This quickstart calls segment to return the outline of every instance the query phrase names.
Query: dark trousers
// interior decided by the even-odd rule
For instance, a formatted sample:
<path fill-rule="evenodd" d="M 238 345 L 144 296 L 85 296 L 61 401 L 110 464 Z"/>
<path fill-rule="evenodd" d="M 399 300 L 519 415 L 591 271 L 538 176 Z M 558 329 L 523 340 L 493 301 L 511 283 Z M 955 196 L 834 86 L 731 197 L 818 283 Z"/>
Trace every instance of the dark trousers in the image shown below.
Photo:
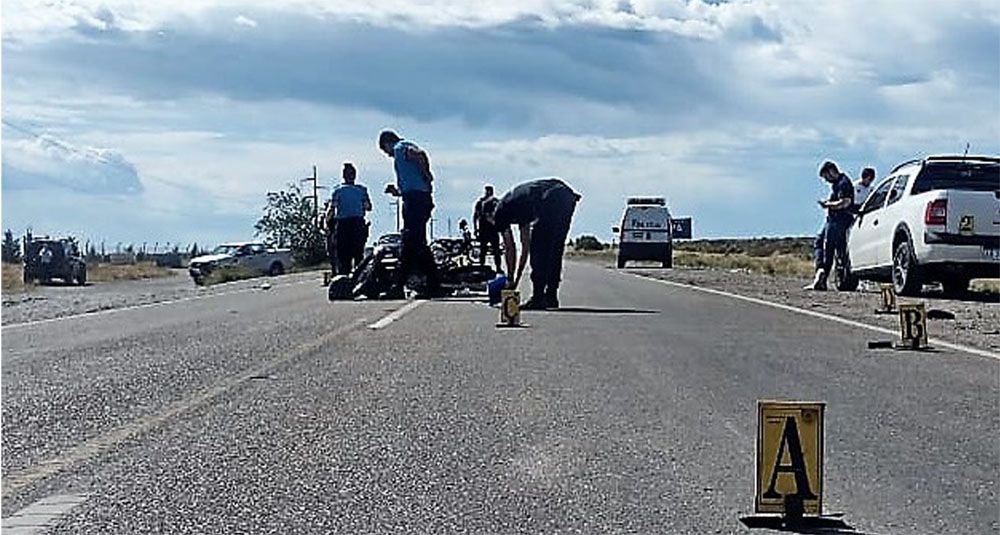
<path fill-rule="evenodd" d="M 480 248 L 479 261 L 480 265 L 485 265 L 485 260 L 489 251 L 491 250 L 497 272 L 502 270 L 499 242 L 499 234 L 495 228 L 481 226 L 478 236 Z"/>
<path fill-rule="evenodd" d="M 563 254 L 569 229 L 579 196 L 569 187 L 552 189 L 541 200 L 543 205 L 537 212 L 543 215 L 532 226 L 530 245 L 531 278 L 533 286 L 533 298 L 556 297 L 561 278 Z"/>
<path fill-rule="evenodd" d="M 349 275 L 362 259 L 366 237 L 366 228 L 364 218 L 360 217 L 337 219 L 336 226 L 336 244 L 337 274 Z"/>
<path fill-rule="evenodd" d="M 327 254 L 331 267 L 332 272 L 336 274 L 338 269 L 337 252 L 336 227 L 336 221 L 332 219 L 331 223 L 332 227 L 327 230 L 326 238 L 325 236 Z"/>
<path fill-rule="evenodd" d="M 404 192 L 402 196 L 402 211 L 403 227 L 401 231 L 402 237 L 402 247 L 400 263 L 401 280 L 405 283 L 410 275 L 417 274 L 422 274 L 426 276 L 428 285 L 434 286 L 438 284 L 438 276 L 436 266 L 427 242 L 427 224 L 430 219 L 433 206 L 432 195 L 428 192 Z"/>
<path fill-rule="evenodd" d="M 824 269 L 828 275 L 834 265 L 835 255 L 839 254 L 843 260 L 847 255 L 847 233 L 851 223 L 846 221 L 828 219 L 824 227 L 814 240 L 814 257 L 817 269 Z"/>

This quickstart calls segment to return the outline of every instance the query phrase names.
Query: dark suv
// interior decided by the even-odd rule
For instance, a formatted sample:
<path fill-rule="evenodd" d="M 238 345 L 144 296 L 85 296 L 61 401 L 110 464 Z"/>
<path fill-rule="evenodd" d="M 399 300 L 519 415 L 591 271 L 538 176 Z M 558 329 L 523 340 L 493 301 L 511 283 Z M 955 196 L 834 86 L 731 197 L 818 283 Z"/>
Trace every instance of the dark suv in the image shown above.
<path fill-rule="evenodd" d="M 25 237 L 23 278 L 25 283 L 30 283 L 36 281 L 47 283 L 54 279 L 60 279 L 68 284 L 85 285 L 87 276 L 86 263 L 80 253 L 75 240 L 68 238 L 29 237 Z"/>

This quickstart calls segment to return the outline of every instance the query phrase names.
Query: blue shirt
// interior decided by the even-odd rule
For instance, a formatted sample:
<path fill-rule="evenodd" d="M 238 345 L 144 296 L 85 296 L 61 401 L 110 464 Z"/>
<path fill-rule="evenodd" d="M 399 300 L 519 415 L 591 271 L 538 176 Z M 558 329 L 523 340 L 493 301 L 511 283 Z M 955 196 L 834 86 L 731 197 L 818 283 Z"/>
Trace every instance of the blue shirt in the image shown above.
<path fill-rule="evenodd" d="M 833 222 L 850 224 L 854 218 L 851 212 L 851 205 L 853 205 L 854 193 L 854 186 L 847 175 L 841 174 L 840 178 L 831 185 L 832 189 L 829 201 L 836 201 L 848 198 L 853 200 L 846 209 L 836 210 L 828 210 L 827 220 Z"/>
<path fill-rule="evenodd" d="M 397 187 L 401 193 L 416 192 L 432 192 L 431 184 L 426 179 L 420 165 L 417 161 L 407 159 L 407 151 L 410 149 L 420 150 L 418 146 L 411 142 L 404 140 L 400 140 L 393 148 L 393 152 L 394 166 L 397 178 Z"/>
<path fill-rule="evenodd" d="M 365 212 L 366 205 L 370 205 L 370 200 L 367 190 L 364 186 L 356 184 L 346 184 L 342 183 L 335 188 L 332 193 L 332 202 L 335 210 L 334 215 L 335 219 L 343 219 L 355 217 L 363 217 Z"/>

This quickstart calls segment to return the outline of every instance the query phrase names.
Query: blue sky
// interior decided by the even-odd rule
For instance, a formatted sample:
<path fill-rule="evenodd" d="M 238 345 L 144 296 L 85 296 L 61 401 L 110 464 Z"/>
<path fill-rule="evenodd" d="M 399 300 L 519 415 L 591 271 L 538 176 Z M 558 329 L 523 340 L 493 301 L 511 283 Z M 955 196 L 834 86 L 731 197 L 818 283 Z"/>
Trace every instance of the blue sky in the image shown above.
<path fill-rule="evenodd" d="M 437 176 L 437 234 L 468 214 L 485 181 L 503 191 L 522 180 L 559 175 L 584 195 L 571 232 L 608 239 L 628 194 L 663 194 L 676 214 L 694 216 L 696 236 L 808 235 L 823 218 L 814 201 L 826 192 L 815 171 L 825 157 L 837 161 L 854 177 L 867 164 L 884 173 L 898 162 L 925 154 L 961 152 L 968 141 L 976 154 L 1000 154 L 1000 8 L 993 2 L 746 1 L 714 2 L 671 0 L 520 0 L 494 5 L 447 1 L 174 1 L 170 2 L 92 1 L 35 2 L 4 0 L 2 16 L 2 227 L 71 234 L 95 241 L 213 243 L 250 238 L 267 192 L 310 174 L 315 163 L 325 184 L 333 184 L 344 161 L 353 161 L 374 196 L 376 231 L 394 227 L 394 213 L 380 191 L 392 176 L 391 162 L 376 150 L 375 139 L 381 128 L 392 128 L 426 148 Z"/>

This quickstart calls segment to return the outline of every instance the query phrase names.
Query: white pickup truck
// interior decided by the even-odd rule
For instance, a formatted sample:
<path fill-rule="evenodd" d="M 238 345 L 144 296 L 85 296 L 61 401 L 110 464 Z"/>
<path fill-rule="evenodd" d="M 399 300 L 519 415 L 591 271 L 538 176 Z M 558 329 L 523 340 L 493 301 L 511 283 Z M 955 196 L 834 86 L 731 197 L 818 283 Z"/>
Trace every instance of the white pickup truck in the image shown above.
<path fill-rule="evenodd" d="M 264 244 L 252 242 L 240 242 L 236 243 L 224 243 L 212 250 L 211 254 L 196 257 L 191 260 L 189 266 L 189 273 L 197 285 L 203 284 L 207 276 L 216 269 L 224 267 L 238 268 L 261 274 L 275 276 L 283 274 L 292 263 L 291 251 L 287 249 L 280 249 L 268 248 Z"/>
<path fill-rule="evenodd" d="M 966 292 L 971 278 L 1000 278 L 1000 157 L 934 156 L 902 163 L 875 187 L 859 211 L 848 238 L 849 272 L 853 279 L 891 280 L 898 295 L 918 294 L 925 282 L 940 282 L 947 293 Z"/>

